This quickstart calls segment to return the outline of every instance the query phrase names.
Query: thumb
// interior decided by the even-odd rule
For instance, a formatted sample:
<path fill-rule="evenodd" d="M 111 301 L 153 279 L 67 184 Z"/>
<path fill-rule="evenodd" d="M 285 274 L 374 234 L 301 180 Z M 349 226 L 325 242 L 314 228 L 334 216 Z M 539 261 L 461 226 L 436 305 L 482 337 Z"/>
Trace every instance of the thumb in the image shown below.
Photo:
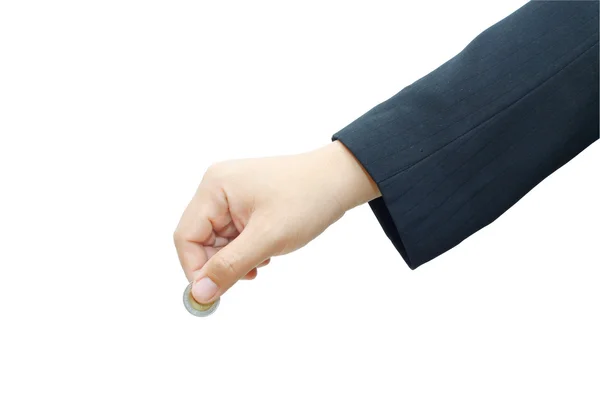
<path fill-rule="evenodd" d="M 201 303 L 210 303 L 218 298 L 236 282 L 246 275 L 251 270 L 273 255 L 273 245 L 264 240 L 264 230 L 256 228 L 257 224 L 251 221 L 237 237 L 211 257 L 199 272 L 192 287 L 192 294 L 195 300 Z"/>

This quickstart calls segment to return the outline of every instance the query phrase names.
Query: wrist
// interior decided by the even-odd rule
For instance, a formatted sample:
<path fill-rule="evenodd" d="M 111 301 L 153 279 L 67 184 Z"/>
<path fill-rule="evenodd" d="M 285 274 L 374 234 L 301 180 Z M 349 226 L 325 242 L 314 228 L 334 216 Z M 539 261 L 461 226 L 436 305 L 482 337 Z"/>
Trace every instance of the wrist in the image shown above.
<path fill-rule="evenodd" d="M 381 196 L 379 189 L 371 177 L 361 164 L 354 156 L 347 147 L 337 140 L 316 151 L 321 153 L 326 164 L 326 169 L 329 182 L 328 186 L 332 191 L 338 202 L 344 210 L 344 212 Z"/>

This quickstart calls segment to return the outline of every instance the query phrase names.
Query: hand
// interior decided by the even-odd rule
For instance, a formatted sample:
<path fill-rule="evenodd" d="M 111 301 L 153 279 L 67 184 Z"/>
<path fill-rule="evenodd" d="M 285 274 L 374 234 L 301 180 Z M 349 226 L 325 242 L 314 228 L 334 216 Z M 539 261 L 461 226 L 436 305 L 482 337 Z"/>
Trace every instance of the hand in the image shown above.
<path fill-rule="evenodd" d="M 192 293 L 197 302 L 206 303 L 213 302 L 241 278 L 252 279 L 258 274 L 256 268 L 267 264 L 271 257 L 286 254 L 302 247 L 320 234 L 330 225 L 342 217 L 347 210 L 375 198 L 380 195 L 376 185 L 344 145 L 336 141 L 320 149 L 307 153 L 289 156 L 229 161 L 216 164 L 208 169 L 193 198 L 186 209 L 174 234 L 174 239 L 180 261 L 188 280 L 194 282 Z"/>

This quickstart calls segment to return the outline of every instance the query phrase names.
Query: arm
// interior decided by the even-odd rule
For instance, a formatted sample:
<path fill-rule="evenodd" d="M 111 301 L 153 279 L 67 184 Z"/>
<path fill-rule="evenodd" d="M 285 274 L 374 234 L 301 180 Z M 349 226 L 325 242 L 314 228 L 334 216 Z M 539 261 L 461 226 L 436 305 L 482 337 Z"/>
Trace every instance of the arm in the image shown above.
<path fill-rule="evenodd" d="M 452 247 L 499 216 L 538 183 L 598 138 L 598 2 L 535 2 L 527 5 L 483 33 L 453 59 L 376 107 L 334 135 L 335 142 L 312 152 L 292 156 L 230 161 L 213 166 L 208 170 L 183 215 L 174 235 L 179 258 L 188 279 L 194 282 L 193 295 L 199 303 L 211 302 L 223 294 L 239 279 L 256 277 L 256 267 L 266 265 L 272 256 L 289 253 L 311 241 L 352 207 L 368 201 L 385 231 L 411 268 L 415 268 Z"/>
<path fill-rule="evenodd" d="M 380 188 L 382 197 L 369 204 L 386 233 L 411 268 L 415 268 L 451 248 L 498 217 L 541 181 L 584 149 L 598 138 L 598 2 L 540 2 L 529 3 L 481 34 L 454 58 L 367 113 L 336 134 L 334 138 L 345 144 L 361 163 Z"/>

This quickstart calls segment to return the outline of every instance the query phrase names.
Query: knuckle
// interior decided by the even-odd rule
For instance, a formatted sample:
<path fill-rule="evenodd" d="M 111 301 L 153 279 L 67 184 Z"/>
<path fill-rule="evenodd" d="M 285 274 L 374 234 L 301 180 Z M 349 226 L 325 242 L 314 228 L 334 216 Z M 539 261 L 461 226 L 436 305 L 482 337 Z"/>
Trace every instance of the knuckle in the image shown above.
<path fill-rule="evenodd" d="M 182 242 L 183 240 L 183 235 L 179 229 L 176 229 L 173 233 L 173 241 L 175 244 L 176 245 Z"/>
<path fill-rule="evenodd" d="M 212 274 L 215 279 L 220 283 L 227 283 L 233 279 L 238 278 L 238 272 L 236 267 L 238 264 L 237 257 L 231 255 L 225 256 L 218 253 L 213 256 L 213 265 Z"/>
<path fill-rule="evenodd" d="M 215 171 L 218 171 L 219 167 L 219 163 L 212 163 L 207 169 L 205 173 L 205 175 L 211 175 L 215 173 Z"/>
<path fill-rule="evenodd" d="M 186 230 L 179 227 L 173 232 L 173 240 L 176 247 L 181 246 L 190 240 L 189 234 Z"/>
<path fill-rule="evenodd" d="M 205 173 L 205 178 L 214 178 L 220 176 L 225 167 L 224 162 L 217 162 L 212 164 L 207 168 L 207 169 Z"/>

